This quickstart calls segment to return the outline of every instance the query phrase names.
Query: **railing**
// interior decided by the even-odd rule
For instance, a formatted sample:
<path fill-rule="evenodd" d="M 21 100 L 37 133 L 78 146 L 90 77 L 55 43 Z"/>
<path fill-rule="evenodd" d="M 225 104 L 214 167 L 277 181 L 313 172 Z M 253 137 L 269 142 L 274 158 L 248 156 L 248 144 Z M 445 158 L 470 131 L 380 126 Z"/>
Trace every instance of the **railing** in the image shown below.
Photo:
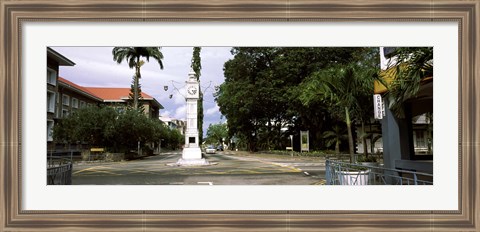
<path fill-rule="evenodd" d="M 73 167 L 71 159 L 64 158 L 60 157 L 56 157 L 50 156 L 47 161 L 47 185 L 71 185 L 72 183 L 72 171 Z"/>
<path fill-rule="evenodd" d="M 375 166 L 345 163 L 336 161 L 326 160 L 326 184 L 329 185 L 433 185 L 433 175 L 431 174 L 405 170 L 393 169 L 386 168 Z"/>

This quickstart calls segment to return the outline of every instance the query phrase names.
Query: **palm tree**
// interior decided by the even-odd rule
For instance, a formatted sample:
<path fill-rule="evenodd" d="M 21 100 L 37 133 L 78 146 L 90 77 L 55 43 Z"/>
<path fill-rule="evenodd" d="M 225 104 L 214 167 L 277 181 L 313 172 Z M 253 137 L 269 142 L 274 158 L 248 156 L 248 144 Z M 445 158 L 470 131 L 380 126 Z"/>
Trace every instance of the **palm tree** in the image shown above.
<path fill-rule="evenodd" d="M 310 101 L 320 99 L 329 104 L 332 112 L 342 112 L 343 116 L 337 115 L 346 122 L 349 146 L 349 151 L 351 162 L 354 160 L 354 144 L 351 125 L 352 125 L 352 113 L 358 112 L 360 108 L 365 107 L 359 99 L 369 97 L 373 91 L 373 80 L 376 76 L 361 75 L 356 64 L 353 63 L 340 66 L 336 65 L 324 70 L 314 73 L 304 85 L 304 90 L 300 98 L 304 104 L 309 104 Z M 359 115 L 355 114 L 357 119 L 360 120 Z"/>
<path fill-rule="evenodd" d="M 113 60 L 120 64 L 126 59 L 130 68 L 135 68 L 134 83 L 134 109 L 137 110 L 138 108 L 138 99 L 140 94 L 138 90 L 138 84 L 141 77 L 140 69 L 142 65 L 143 65 L 145 61 L 141 60 L 141 57 L 145 57 L 146 61 L 149 62 L 150 57 L 154 58 L 158 63 L 161 69 L 163 69 L 163 62 L 162 64 L 163 55 L 161 51 L 161 47 L 114 47 L 112 51 Z"/>
<path fill-rule="evenodd" d="M 323 132 L 322 137 L 325 141 L 326 145 L 326 147 L 331 147 L 334 143 L 335 145 L 335 153 L 337 156 L 340 152 L 340 145 L 342 140 L 347 139 L 347 137 L 345 134 L 346 130 L 337 124 L 332 127 L 332 130 L 327 131 Z"/>
<path fill-rule="evenodd" d="M 423 80 L 427 77 L 433 77 L 433 47 L 404 47 L 396 49 L 392 56 L 397 59 L 391 59 L 389 66 L 392 67 L 396 78 L 389 84 L 383 84 L 388 87 L 387 98 L 389 101 L 389 108 L 395 113 L 397 117 L 402 118 L 404 117 L 404 103 L 409 99 L 416 96 L 420 88 L 422 80 Z"/>

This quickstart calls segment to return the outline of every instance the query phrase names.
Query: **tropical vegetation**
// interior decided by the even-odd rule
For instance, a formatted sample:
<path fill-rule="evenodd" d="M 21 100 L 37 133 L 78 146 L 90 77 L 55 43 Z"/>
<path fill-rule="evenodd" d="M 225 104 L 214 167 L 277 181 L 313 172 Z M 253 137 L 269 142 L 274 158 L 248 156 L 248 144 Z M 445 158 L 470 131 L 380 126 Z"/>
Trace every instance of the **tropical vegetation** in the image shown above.
<path fill-rule="evenodd" d="M 113 107 L 105 106 L 92 106 L 79 109 L 68 116 L 57 122 L 53 129 L 53 136 L 55 143 L 72 144 L 87 144 L 93 147 L 103 147 L 112 152 L 127 152 L 131 150 L 136 150 L 139 142 L 143 146 L 154 144 L 157 147 L 162 140 L 162 147 L 167 147 L 173 149 L 179 148 L 183 142 L 183 137 L 177 130 L 173 130 L 165 126 L 160 120 L 148 118 L 145 114 L 132 109 L 129 109 L 122 113 L 118 113 Z"/>
<path fill-rule="evenodd" d="M 144 64 L 146 59 L 148 63 L 151 57 L 158 62 L 160 69 L 163 69 L 163 55 L 161 51 L 161 47 L 114 47 L 112 51 L 113 60 L 119 64 L 121 64 L 124 60 L 128 62 L 129 69 L 135 69 L 135 73 L 133 77 L 133 88 L 132 86 L 133 94 L 133 108 L 138 111 L 139 105 L 139 100 L 141 96 L 141 92 L 139 82 L 140 77 L 141 79 L 141 68 Z M 145 60 L 141 59 L 145 57 Z"/>
<path fill-rule="evenodd" d="M 260 149 L 265 150 L 278 150 L 285 149 L 285 144 L 290 144 L 289 135 L 298 135 L 300 130 L 308 130 L 310 134 L 310 148 L 318 150 L 338 146 L 338 149 L 346 149 L 340 141 L 331 144 L 331 136 L 324 135 L 326 131 L 335 131 L 339 126 L 346 129 L 354 123 L 362 121 L 357 112 L 369 107 L 374 82 L 368 82 L 374 78 L 378 68 L 378 55 L 378 48 L 303 47 L 299 48 L 289 47 L 236 47 L 231 50 L 234 58 L 226 62 L 224 66 L 225 81 L 220 87 L 215 96 L 221 112 L 227 118 L 229 136 L 235 136 L 246 149 L 253 151 Z M 353 148 L 353 133 L 350 137 L 350 152 Z M 362 105 L 366 100 L 362 97 L 368 97 L 368 104 Z M 339 140 L 344 140 L 344 136 L 339 136 Z M 293 139 L 298 141 L 298 136 Z"/>

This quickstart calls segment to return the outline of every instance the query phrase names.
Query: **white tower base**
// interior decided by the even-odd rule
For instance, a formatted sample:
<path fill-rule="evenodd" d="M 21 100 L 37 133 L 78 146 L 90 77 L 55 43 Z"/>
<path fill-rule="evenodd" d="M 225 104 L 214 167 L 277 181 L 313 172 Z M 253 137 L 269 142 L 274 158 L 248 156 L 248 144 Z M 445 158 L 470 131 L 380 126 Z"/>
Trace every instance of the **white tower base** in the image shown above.
<path fill-rule="evenodd" d="M 207 159 L 202 158 L 201 148 L 183 148 L 182 158 L 177 161 L 176 165 L 185 166 L 194 166 L 209 165 L 209 162 L 205 160 Z"/>

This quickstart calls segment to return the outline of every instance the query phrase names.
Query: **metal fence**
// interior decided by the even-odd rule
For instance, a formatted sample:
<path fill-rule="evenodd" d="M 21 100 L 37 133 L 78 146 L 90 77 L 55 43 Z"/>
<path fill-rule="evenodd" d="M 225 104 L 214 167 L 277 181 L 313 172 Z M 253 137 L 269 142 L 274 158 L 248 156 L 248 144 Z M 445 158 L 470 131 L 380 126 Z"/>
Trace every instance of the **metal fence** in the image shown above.
<path fill-rule="evenodd" d="M 433 175 L 431 174 L 405 170 L 393 169 L 370 165 L 353 164 L 335 161 L 326 160 L 326 184 L 329 185 L 433 185 Z"/>
<path fill-rule="evenodd" d="M 49 156 L 47 162 L 47 185 L 71 185 L 72 183 L 72 171 L 73 167 L 72 160 L 66 158 Z"/>

